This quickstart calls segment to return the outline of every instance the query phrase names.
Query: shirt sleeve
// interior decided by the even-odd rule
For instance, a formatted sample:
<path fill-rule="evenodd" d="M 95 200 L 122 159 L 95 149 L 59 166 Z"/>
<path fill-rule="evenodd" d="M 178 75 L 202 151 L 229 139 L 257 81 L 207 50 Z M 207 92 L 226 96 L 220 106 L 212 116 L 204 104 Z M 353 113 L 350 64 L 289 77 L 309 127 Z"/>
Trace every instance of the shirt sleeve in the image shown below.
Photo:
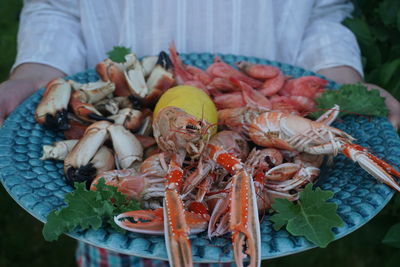
<path fill-rule="evenodd" d="M 85 47 L 82 36 L 80 23 L 78 2 L 75 0 L 51 0 L 47 1 L 35 0 L 25 0 L 23 8 L 21 12 L 19 29 L 18 34 L 18 48 L 16 61 L 13 66 L 12 70 L 21 64 L 29 62 L 46 64 L 58 69 L 67 74 L 72 74 L 84 70 L 86 66 Z"/>
<path fill-rule="evenodd" d="M 311 12 L 311 16 L 307 27 L 306 27 L 296 63 L 310 70 L 317 71 L 322 69 L 344 65 L 352 67 L 356 70 L 363 76 L 363 70 L 361 60 L 361 53 L 356 39 L 353 33 L 341 23 L 346 17 L 350 17 L 354 7 L 350 1 L 340 0 L 316 0 Z"/>

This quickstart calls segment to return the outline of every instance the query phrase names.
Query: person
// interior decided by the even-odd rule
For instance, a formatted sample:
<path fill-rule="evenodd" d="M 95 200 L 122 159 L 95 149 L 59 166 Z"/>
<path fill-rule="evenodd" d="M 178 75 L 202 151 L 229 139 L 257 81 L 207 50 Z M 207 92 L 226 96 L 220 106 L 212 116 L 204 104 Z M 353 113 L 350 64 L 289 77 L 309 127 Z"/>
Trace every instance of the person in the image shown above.
<path fill-rule="evenodd" d="M 117 1 L 93 0 L 82 1 L 76 0 L 52 0 L 44 1 L 25 0 L 21 16 L 18 37 L 18 54 L 9 79 L 0 85 L 0 123 L 25 99 L 53 78 L 73 74 L 94 66 L 105 58 L 113 46 L 123 46 L 131 48 L 138 56 L 155 55 L 168 48 L 170 42 L 174 41 L 179 52 L 203 52 L 233 54 L 258 57 L 299 66 L 316 72 L 341 84 L 363 82 L 363 72 L 359 47 L 353 33 L 340 23 L 352 14 L 353 6 L 350 1 L 342 0 L 255 0 L 251 1 L 239 0 L 202 1 L 190 0 Z M 108 263 L 113 259 L 116 266 L 142 262 L 145 266 L 157 263 L 110 252 L 103 249 L 80 243 L 77 253 L 77 261 L 80 266 L 97 266 Z M 370 88 L 377 88 L 381 93 L 389 110 L 389 120 L 397 130 L 400 124 L 400 103 L 384 89 L 372 84 L 365 84 Z"/>

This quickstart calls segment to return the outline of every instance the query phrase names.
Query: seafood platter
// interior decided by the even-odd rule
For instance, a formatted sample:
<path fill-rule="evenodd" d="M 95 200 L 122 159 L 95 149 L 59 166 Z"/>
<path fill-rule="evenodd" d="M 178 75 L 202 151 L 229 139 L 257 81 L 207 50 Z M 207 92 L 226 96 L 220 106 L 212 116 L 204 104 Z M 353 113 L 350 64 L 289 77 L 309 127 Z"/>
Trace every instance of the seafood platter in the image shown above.
<path fill-rule="evenodd" d="M 142 257 L 167 260 L 174 266 L 189 266 L 194 263 L 235 261 L 237 265 L 260 266 L 261 260 L 296 253 L 316 246 L 303 236 L 295 236 L 283 229 L 275 230 L 270 219 L 277 198 L 296 203 L 308 184 L 333 192 L 329 202 L 337 205 L 337 213 L 344 223 L 332 228 L 335 240 L 362 226 L 381 210 L 400 187 L 395 178 L 400 176 L 397 168 L 400 164 L 400 139 L 386 118 L 351 115 L 336 119 L 341 107 L 334 105 L 315 120 L 305 117 L 317 108 L 315 99 L 326 90 L 338 90 L 339 85 L 316 74 L 298 67 L 257 58 L 231 55 L 193 54 L 178 54 L 172 44 L 168 52 L 139 59 L 131 52 L 122 63 L 107 59 L 97 64 L 96 68 L 70 77 L 55 79 L 28 99 L 11 114 L 0 131 L 0 180 L 14 200 L 40 221 L 45 222 L 49 213 L 64 206 L 64 196 L 74 190 L 75 183 L 84 183 L 87 189 L 94 191 L 100 180 L 118 189 L 126 199 L 140 203 L 140 209 L 122 212 L 114 217 L 115 224 L 126 231 L 122 233 L 108 227 L 93 229 L 76 229 L 66 234 L 76 239 L 117 252 Z"/>

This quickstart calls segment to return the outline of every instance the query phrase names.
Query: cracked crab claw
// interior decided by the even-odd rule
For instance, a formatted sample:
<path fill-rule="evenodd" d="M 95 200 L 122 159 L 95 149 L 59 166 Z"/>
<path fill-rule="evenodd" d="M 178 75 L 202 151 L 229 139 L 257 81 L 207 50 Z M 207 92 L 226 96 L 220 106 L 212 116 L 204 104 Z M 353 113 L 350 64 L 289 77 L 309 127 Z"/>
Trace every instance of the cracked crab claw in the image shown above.
<path fill-rule="evenodd" d="M 51 81 L 46 85 L 46 89 L 41 100 L 36 109 L 35 114 L 35 118 L 38 123 L 52 129 L 59 130 L 65 130 L 69 129 L 67 113 L 68 105 L 70 98 L 72 90 L 71 85 L 62 78 L 56 78 Z"/>

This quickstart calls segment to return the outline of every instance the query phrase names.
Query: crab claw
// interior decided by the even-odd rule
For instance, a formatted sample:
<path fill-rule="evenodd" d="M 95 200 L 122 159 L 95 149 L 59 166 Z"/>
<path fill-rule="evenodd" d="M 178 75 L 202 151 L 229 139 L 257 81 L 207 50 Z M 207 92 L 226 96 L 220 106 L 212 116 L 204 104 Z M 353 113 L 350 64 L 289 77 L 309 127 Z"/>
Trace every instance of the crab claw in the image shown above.
<path fill-rule="evenodd" d="M 114 168 L 114 157 L 110 149 L 102 146 L 105 141 L 108 137 L 107 127 L 111 125 L 111 122 L 101 121 L 90 125 L 86 130 L 84 135 L 72 149 L 68 155 L 64 158 L 64 172 L 66 176 L 66 181 L 73 186 L 73 183 L 79 181 L 79 182 L 86 181 L 89 186 L 91 182 L 98 172 L 100 173 Z"/>
<path fill-rule="evenodd" d="M 69 129 L 67 113 L 68 103 L 70 99 L 72 88 L 71 90 L 71 85 L 64 80 L 65 79 L 57 78 L 51 81 L 47 84 L 46 89 L 40 102 L 35 112 L 35 118 L 38 123 L 43 125 L 46 127 L 58 130 L 65 130 Z"/>
<path fill-rule="evenodd" d="M 76 116 L 82 120 L 89 122 L 105 120 L 106 121 L 114 122 L 114 121 L 107 118 L 102 115 L 93 105 L 89 103 L 85 103 L 82 99 L 82 95 L 81 91 L 74 91 L 71 96 L 70 102 L 69 103 L 71 107 L 72 110 Z"/>
<path fill-rule="evenodd" d="M 98 63 L 96 66 L 96 71 L 99 75 L 103 81 L 110 81 L 114 83 L 115 85 L 115 90 L 114 94 L 117 96 L 129 96 L 130 94 L 129 88 L 126 80 L 124 74 L 124 68 L 122 64 L 114 62 L 109 59 L 107 59 L 102 62 Z"/>
<path fill-rule="evenodd" d="M 120 214 L 114 217 L 115 223 L 122 228 L 129 231 L 147 234 L 164 235 L 164 213 L 162 207 L 154 210 L 143 210 L 131 211 Z M 198 214 L 186 211 L 184 211 L 185 218 L 187 222 L 190 229 L 190 234 L 194 234 L 199 233 L 205 230 L 207 225 L 208 221 Z"/>
<path fill-rule="evenodd" d="M 231 194 L 231 206 L 230 229 L 232 233 L 234 259 L 237 266 L 243 266 L 243 260 L 246 256 L 249 256 L 250 260 L 249 266 L 260 266 L 261 262 L 261 243 L 260 230 L 255 190 L 252 179 L 244 169 L 242 169 L 233 176 L 233 180 Z"/>
<path fill-rule="evenodd" d="M 395 169 L 389 164 L 368 152 L 367 153 L 367 149 L 359 145 L 353 144 L 344 144 L 342 150 L 343 154 L 349 158 L 356 162 L 367 172 L 378 180 L 386 184 L 396 190 L 400 192 L 400 187 L 398 183 L 393 179 L 392 175 L 396 177 L 400 178 L 400 172 Z"/>

